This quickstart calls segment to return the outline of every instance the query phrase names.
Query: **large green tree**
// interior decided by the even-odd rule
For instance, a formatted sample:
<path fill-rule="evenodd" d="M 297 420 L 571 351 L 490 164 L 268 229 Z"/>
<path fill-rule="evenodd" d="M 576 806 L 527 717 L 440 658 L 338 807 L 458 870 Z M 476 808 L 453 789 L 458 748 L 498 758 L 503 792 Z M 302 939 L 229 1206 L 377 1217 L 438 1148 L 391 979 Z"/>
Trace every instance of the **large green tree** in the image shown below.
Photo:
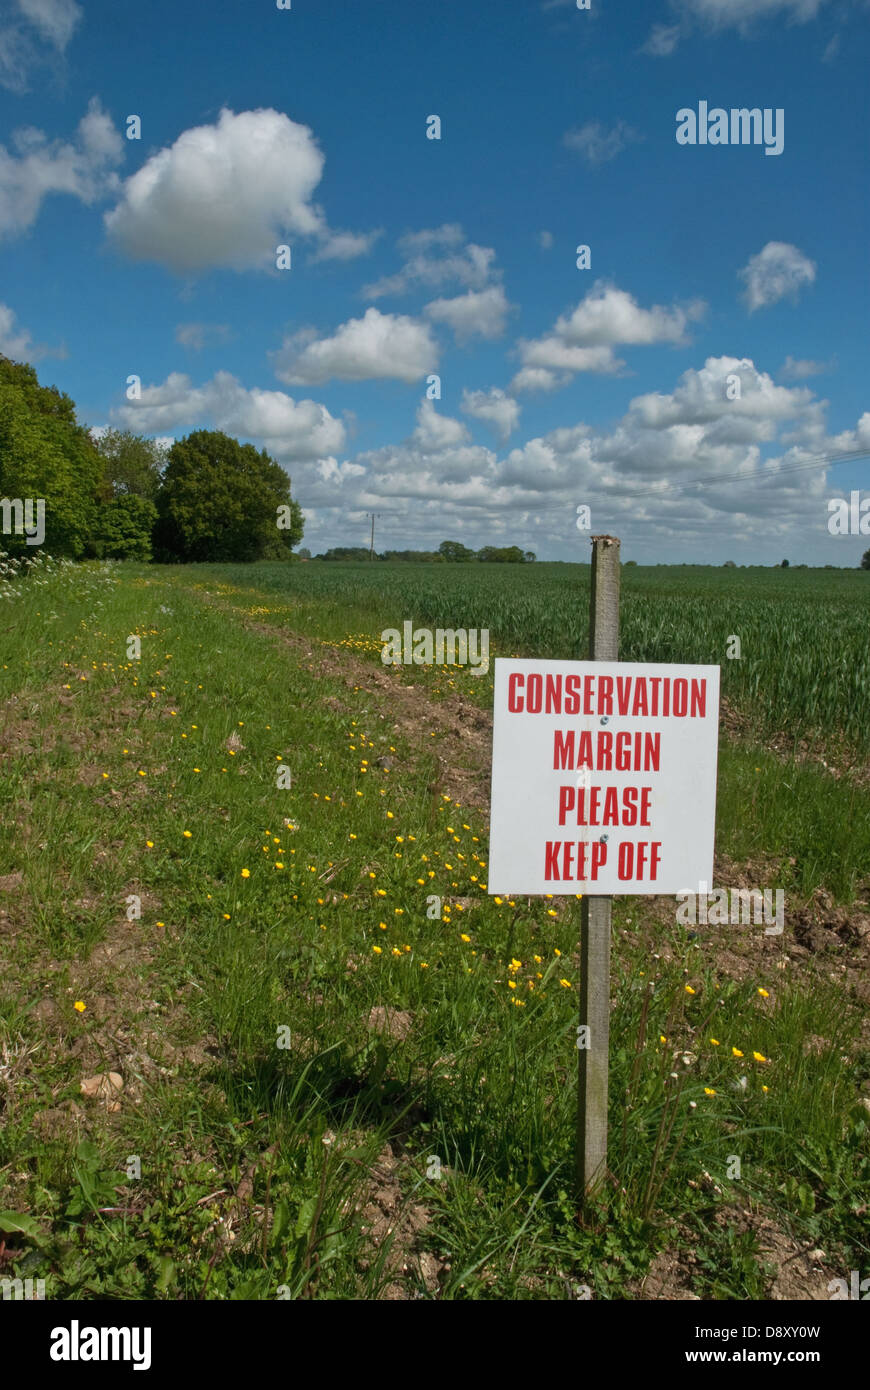
<path fill-rule="evenodd" d="M 17 390 L 32 413 L 50 418 L 78 429 L 74 403 L 70 397 L 53 386 L 49 387 L 40 385 L 35 369 L 28 364 L 16 362 L 0 354 L 0 382 Z"/>
<path fill-rule="evenodd" d="M 475 559 L 475 552 L 458 541 L 444 540 L 439 547 L 439 552 L 447 562 L 468 562 Z"/>
<path fill-rule="evenodd" d="M 159 560 L 244 562 L 289 553 L 292 546 L 302 539 L 303 521 L 300 508 L 290 496 L 290 478 L 270 456 L 221 432 L 199 430 L 172 444 L 157 498 L 158 519 L 154 534 L 155 557 Z"/>
<path fill-rule="evenodd" d="M 45 536 L 41 547 L 53 554 L 77 557 L 94 552 L 93 545 L 101 488 L 101 462 L 87 429 L 77 423 L 72 399 L 53 387 L 41 387 L 34 369 L 0 355 L 0 498 L 43 501 L 45 510 Z M 25 535 L 12 533 L 0 538 L 0 544 L 11 552 L 24 552 L 29 548 Z"/>
<path fill-rule="evenodd" d="M 157 441 L 126 431 L 108 428 L 94 441 L 104 464 L 104 480 L 110 497 L 130 495 L 155 501 L 160 484 L 161 474 L 166 464 L 167 452 Z"/>
<path fill-rule="evenodd" d="M 130 493 L 124 493 L 110 500 L 99 508 L 93 548 L 97 558 L 150 560 L 152 553 L 152 534 L 157 517 L 156 505 L 149 498 Z"/>
<path fill-rule="evenodd" d="M 478 553 L 477 557 L 479 561 L 487 563 L 524 563 L 527 555 L 517 546 L 499 548 L 485 545 Z"/>

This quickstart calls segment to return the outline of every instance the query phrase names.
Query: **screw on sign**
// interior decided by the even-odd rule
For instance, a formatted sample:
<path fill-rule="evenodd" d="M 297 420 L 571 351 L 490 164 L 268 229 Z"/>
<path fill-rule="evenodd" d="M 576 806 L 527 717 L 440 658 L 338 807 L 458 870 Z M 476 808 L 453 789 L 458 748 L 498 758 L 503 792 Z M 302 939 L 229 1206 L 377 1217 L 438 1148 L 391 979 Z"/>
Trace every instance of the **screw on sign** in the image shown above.
<path fill-rule="evenodd" d="M 611 894 L 683 894 L 686 885 L 712 879 L 718 739 L 719 667 L 618 662 L 620 547 L 616 537 L 592 536 L 589 661 L 495 659 L 489 894 L 530 895 L 583 893 L 581 921 L 577 1168 L 580 1196 L 587 1201 L 598 1191 L 606 1173 Z"/>

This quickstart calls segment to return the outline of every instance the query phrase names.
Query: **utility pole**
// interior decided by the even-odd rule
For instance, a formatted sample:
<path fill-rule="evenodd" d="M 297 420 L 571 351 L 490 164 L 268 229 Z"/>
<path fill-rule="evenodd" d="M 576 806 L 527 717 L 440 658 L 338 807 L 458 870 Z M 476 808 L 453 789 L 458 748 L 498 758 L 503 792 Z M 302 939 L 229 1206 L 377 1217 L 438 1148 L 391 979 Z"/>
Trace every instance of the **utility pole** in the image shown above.
<path fill-rule="evenodd" d="M 370 560 L 374 560 L 374 534 L 375 518 L 376 514 L 369 514 L 371 517 L 371 530 L 370 553 Z"/>

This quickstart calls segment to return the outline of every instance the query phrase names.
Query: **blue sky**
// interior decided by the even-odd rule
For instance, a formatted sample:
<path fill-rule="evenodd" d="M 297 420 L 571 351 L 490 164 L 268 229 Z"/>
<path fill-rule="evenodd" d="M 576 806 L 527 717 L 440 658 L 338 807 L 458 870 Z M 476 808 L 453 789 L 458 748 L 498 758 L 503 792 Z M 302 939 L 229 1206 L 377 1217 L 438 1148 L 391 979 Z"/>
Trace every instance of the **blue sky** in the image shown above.
<path fill-rule="evenodd" d="M 828 499 L 870 485 L 867 459 L 825 466 L 818 457 L 870 450 L 868 382 L 868 0 L 591 0 L 587 11 L 571 0 L 440 0 L 439 4 L 301 0 L 280 11 L 273 0 L 134 6 L 95 0 L 0 0 L 0 348 L 72 395 L 85 422 L 174 439 L 198 427 L 220 428 L 267 449 L 286 467 L 307 517 L 305 545 L 367 544 L 370 511 L 376 511 L 378 548 L 432 547 L 444 538 L 518 545 L 548 559 L 587 559 L 587 535 L 576 528 L 576 506 L 589 505 L 593 530 L 620 535 L 625 558 L 661 562 L 857 564 L 868 537 L 828 534 Z M 678 144 L 677 111 L 707 108 L 781 110 L 782 153 L 767 155 L 764 144 Z M 291 246 L 291 269 L 276 268 L 277 246 Z M 141 139 L 126 139 L 129 115 L 141 118 Z M 427 139 L 427 117 L 440 117 L 441 139 Z M 141 399 L 127 399 L 127 377 L 140 377 Z M 577 269 L 579 244 L 591 248 L 591 268 Z"/>

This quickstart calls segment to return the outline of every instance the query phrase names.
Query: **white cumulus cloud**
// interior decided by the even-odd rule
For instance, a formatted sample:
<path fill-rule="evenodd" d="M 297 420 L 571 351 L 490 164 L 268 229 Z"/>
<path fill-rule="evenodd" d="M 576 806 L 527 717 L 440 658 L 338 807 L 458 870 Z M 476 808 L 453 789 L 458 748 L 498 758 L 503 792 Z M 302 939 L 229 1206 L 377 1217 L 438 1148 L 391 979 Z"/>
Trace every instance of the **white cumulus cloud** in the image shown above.
<path fill-rule="evenodd" d="M 527 366 L 520 369 L 513 378 L 509 388 L 512 393 L 529 392 L 551 392 L 569 383 L 571 376 L 567 373 L 558 373 L 548 368 Z"/>
<path fill-rule="evenodd" d="M 376 229 L 368 233 L 336 232 L 329 232 L 311 257 L 312 261 L 337 260 L 346 261 L 368 254 L 372 247 L 382 234 L 382 229 Z"/>
<path fill-rule="evenodd" d="M 13 153 L 0 144 L 0 235 L 14 236 L 30 228 L 37 219 L 44 197 L 58 193 L 68 194 L 89 205 L 114 191 L 119 186 L 115 167 L 122 161 L 123 140 L 96 98 L 92 98 L 73 141 L 51 140 L 41 131 L 33 127 L 21 127 L 12 134 Z"/>
<path fill-rule="evenodd" d="M 171 145 L 151 156 L 124 184 L 120 201 L 105 217 L 107 232 L 119 248 L 132 259 L 158 262 L 180 273 L 219 267 L 241 270 L 274 266 L 277 246 L 298 237 L 317 239 L 320 257 L 346 259 L 366 251 L 374 235 L 330 232 L 320 207 L 311 201 L 326 162 L 311 130 L 272 108 L 235 113 L 225 107 L 216 123 L 188 129 Z"/>
<path fill-rule="evenodd" d="M 481 291 L 468 290 L 465 294 L 451 298 L 439 298 L 426 305 L 423 312 L 433 321 L 448 324 L 452 329 L 458 344 L 463 344 L 475 337 L 492 340 L 503 335 L 510 306 L 502 286 L 498 285 Z"/>
<path fill-rule="evenodd" d="M 186 374 L 171 373 L 162 385 L 143 387 L 140 401 L 126 404 L 113 413 L 124 425 L 141 433 L 175 430 L 185 432 L 198 428 L 211 427 L 258 443 L 281 461 L 318 459 L 337 453 L 345 444 L 345 426 L 322 405 L 312 400 L 295 400 L 283 392 L 246 388 L 228 372 L 219 372 L 201 387 L 194 387 Z"/>
<path fill-rule="evenodd" d="M 319 338 L 313 329 L 303 329 L 285 339 L 281 349 L 272 355 L 276 376 L 289 384 L 320 384 L 334 378 L 353 381 L 391 378 L 411 383 L 433 371 L 438 363 L 438 347 L 428 326 L 408 316 L 385 314 L 370 306 L 361 319 L 352 319 L 341 325 L 331 337 Z"/>
<path fill-rule="evenodd" d="M 587 372 L 614 373 L 622 369 L 624 362 L 613 352 L 616 345 L 686 344 L 689 324 L 703 316 L 705 305 L 699 300 L 682 306 L 642 308 L 629 293 L 599 281 L 569 316 L 560 316 L 552 330 L 539 339 L 521 340 L 518 345 L 522 368 L 511 384 L 511 390 L 550 390 L 566 381 L 565 373 Z M 547 375 L 535 375 L 543 370 Z"/>
<path fill-rule="evenodd" d="M 559 317 L 553 331 L 567 343 L 579 346 L 646 344 L 665 342 L 680 344 L 685 343 L 688 324 L 702 316 L 705 306 L 698 300 L 685 307 L 668 308 L 655 306 L 648 310 L 641 307 L 629 293 L 599 281 L 568 318 Z"/>
<path fill-rule="evenodd" d="M 348 461 L 359 471 L 350 477 L 345 463 L 327 471 L 335 480 L 302 501 L 317 504 L 317 535 L 327 544 L 368 542 L 367 511 L 378 512 L 378 548 L 431 548 L 446 535 L 473 546 L 502 543 L 577 558 L 576 508 L 579 502 L 591 505 L 594 529 L 621 535 L 625 555 L 667 556 L 697 561 L 733 559 L 762 564 L 791 553 L 821 564 L 826 558 L 828 476 L 822 455 L 870 447 L 870 410 L 853 427 L 831 437 L 824 423 L 827 405 L 805 387 L 781 387 L 750 359 L 722 355 L 682 373 L 672 390 L 639 394 L 613 426 L 599 430 L 580 420 L 531 439 L 500 457 L 461 438 L 457 421 L 439 415 L 431 403 L 417 407 L 417 429 L 403 442 L 360 454 Z M 465 393 L 464 410 L 478 393 Z"/>
<path fill-rule="evenodd" d="M 822 406 L 805 387 L 789 389 L 778 386 L 748 358 L 709 357 L 701 368 L 684 371 L 673 392 L 638 395 L 612 429 L 599 432 L 584 424 L 556 429 L 511 451 L 496 467 L 497 482 L 520 504 L 531 507 L 540 515 L 553 514 L 553 535 L 564 537 L 577 502 L 591 504 L 596 527 L 619 527 L 620 535 L 650 536 L 671 543 L 678 534 L 682 544 L 700 543 L 724 524 L 730 536 L 734 516 L 748 535 L 769 539 L 769 530 L 801 532 L 817 508 L 825 476 L 824 464 L 793 477 L 781 471 L 789 465 L 811 461 L 833 443 L 824 431 Z M 861 421 L 857 431 L 844 433 L 836 442 L 851 449 L 861 430 Z M 778 457 L 765 458 L 762 451 L 771 445 L 780 449 Z M 729 389 L 737 377 L 740 396 Z"/>
<path fill-rule="evenodd" d="M 494 267 L 495 251 L 465 240 L 460 224 L 444 224 L 440 227 L 406 235 L 397 242 L 404 263 L 400 271 L 363 287 L 363 296 L 370 299 L 404 294 L 419 287 L 430 289 L 455 284 L 474 290 L 484 289 L 496 274 Z"/>
<path fill-rule="evenodd" d="M 825 373 L 833 369 L 833 363 L 806 359 L 796 359 L 789 354 L 779 371 L 780 376 L 787 380 L 804 380 L 812 376 Z"/>
<path fill-rule="evenodd" d="M 411 437 L 411 444 L 422 454 L 427 455 L 441 452 L 467 442 L 470 438 L 468 429 L 460 420 L 439 413 L 431 400 L 425 398 L 421 401 L 417 414 L 417 425 Z"/>
<path fill-rule="evenodd" d="M 787 297 L 796 300 L 802 287 L 814 283 L 816 276 L 816 265 L 796 247 L 788 243 L 770 241 L 737 273 L 746 286 L 742 294 L 750 312 L 770 306 Z"/>
<path fill-rule="evenodd" d="M 521 407 L 515 399 L 499 388 L 492 388 L 488 391 L 479 390 L 475 391 L 463 390 L 460 409 L 466 414 L 483 421 L 491 426 L 503 442 L 518 427 Z"/>
<path fill-rule="evenodd" d="M 580 372 L 592 372 L 606 374 L 616 373 L 626 364 L 614 354 L 612 347 L 606 345 L 582 346 L 571 344 L 559 333 L 552 333 L 535 340 L 520 340 L 519 351 L 525 368 L 542 369 L 550 373 L 550 378 L 532 378 L 533 389 L 551 389 L 556 383 L 551 380 L 553 372 L 571 375 Z M 562 384 L 569 378 L 563 376 Z M 520 383 L 515 380 L 518 389 Z"/>

